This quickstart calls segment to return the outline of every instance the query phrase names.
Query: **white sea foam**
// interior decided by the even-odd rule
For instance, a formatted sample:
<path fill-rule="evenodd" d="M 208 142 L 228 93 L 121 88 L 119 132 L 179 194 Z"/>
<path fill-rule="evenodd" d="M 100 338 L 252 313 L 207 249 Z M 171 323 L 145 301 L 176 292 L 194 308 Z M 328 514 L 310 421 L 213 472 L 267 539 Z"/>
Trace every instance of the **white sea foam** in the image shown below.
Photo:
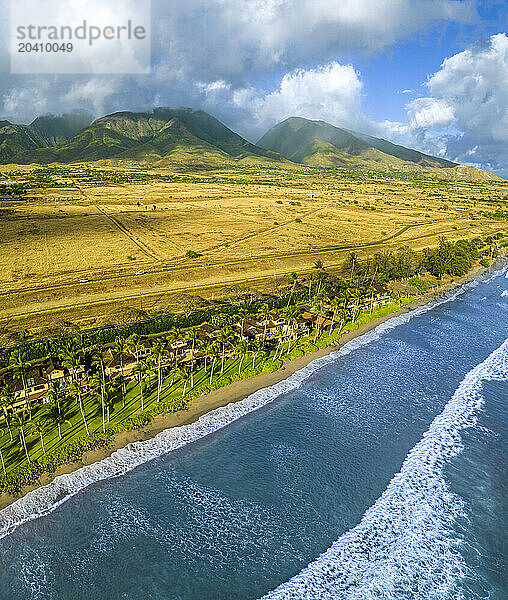
<path fill-rule="evenodd" d="M 344 534 L 323 554 L 293 578 L 265 596 L 262 600 L 380 600 L 435 600 L 447 598 L 458 600 L 461 596 L 457 586 L 466 573 L 466 567 L 458 547 L 460 542 L 451 532 L 452 526 L 462 509 L 460 499 L 450 492 L 443 474 L 446 463 L 462 449 L 460 430 L 476 424 L 476 414 L 483 404 L 481 389 L 483 380 L 508 380 L 508 339 L 484 361 L 468 373 L 441 414 L 437 416 L 421 440 L 408 454 L 399 473 L 395 476 L 376 503 L 366 512 L 358 525 Z"/>
<path fill-rule="evenodd" d="M 468 289 L 478 285 L 478 279 L 459 288 L 445 298 L 441 298 L 407 313 L 394 317 L 381 324 L 373 330 L 347 343 L 343 347 L 327 356 L 317 359 L 285 380 L 270 387 L 259 390 L 243 400 L 212 411 L 202 416 L 194 423 L 165 430 L 150 440 L 132 443 L 116 451 L 110 456 L 91 465 L 85 466 L 71 473 L 58 476 L 52 482 L 29 493 L 4 509 L 0 511 L 0 539 L 9 534 L 22 524 L 48 514 L 78 493 L 93 484 L 107 479 L 120 476 L 153 459 L 161 456 L 219 430 L 243 416 L 264 406 L 281 395 L 297 388 L 315 372 L 323 367 L 377 339 L 386 332 L 419 316 L 440 305 L 454 300 Z M 500 271 L 492 276 L 500 275 Z"/>

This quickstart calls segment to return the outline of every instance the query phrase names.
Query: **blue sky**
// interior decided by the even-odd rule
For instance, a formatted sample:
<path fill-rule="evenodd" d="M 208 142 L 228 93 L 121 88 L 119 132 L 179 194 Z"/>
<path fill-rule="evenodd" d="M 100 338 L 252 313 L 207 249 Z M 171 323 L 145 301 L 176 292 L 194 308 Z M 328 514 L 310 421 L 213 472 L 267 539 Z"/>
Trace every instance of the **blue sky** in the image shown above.
<path fill-rule="evenodd" d="M 25 123 L 39 114 L 85 108 L 97 117 L 118 110 L 146 110 L 156 106 L 188 106 L 205 109 L 253 142 L 280 120 L 296 115 L 362 131 L 464 163 L 472 164 L 508 176 L 508 2 L 471 0 L 191 0 L 152 0 L 152 72 L 148 75 L 58 75 L 10 76 L 7 45 L 0 56 L 0 116 Z M 120 5 L 136 0 L 114 0 L 120 14 Z M 83 0 L 65 0 L 66 5 Z"/>
<path fill-rule="evenodd" d="M 488 42 L 492 35 L 507 31 L 508 21 L 508 8 L 505 2 L 485 2 L 478 5 L 478 19 L 469 25 L 449 22 L 416 35 L 411 40 L 399 43 L 386 51 L 368 57 L 356 56 L 345 57 L 345 61 L 351 61 L 362 73 L 365 83 L 365 110 L 375 120 L 405 120 L 405 105 L 410 99 L 427 94 L 423 85 L 432 74 L 438 71 L 444 59 L 454 55 L 475 44 Z M 412 94 L 401 94 L 400 92 L 408 89 L 413 90 Z"/>

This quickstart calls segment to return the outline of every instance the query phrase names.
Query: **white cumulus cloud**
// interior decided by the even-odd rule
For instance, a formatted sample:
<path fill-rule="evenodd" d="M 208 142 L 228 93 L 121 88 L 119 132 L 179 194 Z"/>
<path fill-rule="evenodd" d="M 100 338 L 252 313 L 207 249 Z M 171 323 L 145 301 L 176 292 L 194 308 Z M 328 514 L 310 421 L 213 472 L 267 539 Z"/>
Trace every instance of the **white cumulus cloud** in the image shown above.
<path fill-rule="evenodd" d="M 504 33 L 492 35 L 486 44 L 470 48 L 444 60 L 440 69 L 429 78 L 427 85 L 430 93 L 429 97 L 416 99 L 407 105 L 409 126 L 415 137 L 439 149 L 444 147 L 446 155 L 453 160 L 477 164 L 508 175 L 508 36 Z M 448 130 L 439 131 L 440 127 Z"/>
<path fill-rule="evenodd" d="M 307 70 L 299 69 L 288 73 L 283 76 L 279 87 L 274 91 L 267 93 L 251 88 L 236 90 L 233 95 L 233 102 L 236 106 L 250 111 L 257 123 L 269 126 L 291 116 L 299 116 L 311 119 L 323 119 L 338 125 L 354 126 L 364 119 L 361 109 L 361 94 L 363 85 L 358 74 L 351 65 L 341 65 L 335 61 L 327 65 Z"/>

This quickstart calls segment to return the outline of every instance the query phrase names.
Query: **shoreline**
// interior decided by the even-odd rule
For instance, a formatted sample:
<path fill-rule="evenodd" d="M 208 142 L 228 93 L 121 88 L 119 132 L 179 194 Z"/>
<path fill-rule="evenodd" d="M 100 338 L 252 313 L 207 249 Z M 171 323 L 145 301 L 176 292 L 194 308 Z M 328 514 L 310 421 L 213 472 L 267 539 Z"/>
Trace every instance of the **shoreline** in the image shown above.
<path fill-rule="evenodd" d="M 376 317 L 367 323 L 359 325 L 358 329 L 344 333 L 335 344 L 306 354 L 298 358 L 294 358 L 272 373 L 260 373 L 252 377 L 235 382 L 189 401 L 186 409 L 175 412 L 158 415 L 148 424 L 140 428 L 124 431 L 112 436 L 108 447 L 84 452 L 80 459 L 63 464 L 52 473 L 43 473 L 37 483 L 23 487 L 19 493 L 15 495 L 4 493 L 0 495 L 0 511 L 32 491 L 48 484 L 58 476 L 76 471 L 84 466 L 99 462 L 130 443 L 148 440 L 167 429 L 193 423 L 205 414 L 213 410 L 242 400 L 259 390 L 270 387 L 284 380 L 317 359 L 329 355 L 352 340 L 365 334 L 388 320 L 416 309 L 449 294 L 454 290 L 490 271 L 500 267 L 497 260 L 488 268 L 477 265 L 466 275 L 416 298 L 399 310 L 390 313 L 382 317 Z"/>

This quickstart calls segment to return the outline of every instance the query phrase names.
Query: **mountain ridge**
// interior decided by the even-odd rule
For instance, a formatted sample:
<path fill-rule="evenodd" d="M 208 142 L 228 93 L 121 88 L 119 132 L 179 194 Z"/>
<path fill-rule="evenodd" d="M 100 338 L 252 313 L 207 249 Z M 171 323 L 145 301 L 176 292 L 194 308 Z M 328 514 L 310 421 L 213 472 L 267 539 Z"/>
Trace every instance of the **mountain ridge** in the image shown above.
<path fill-rule="evenodd" d="M 46 164 L 53 162 L 81 162 L 101 160 L 133 160 L 147 162 L 154 165 L 174 162 L 176 166 L 216 167 L 230 165 L 247 159 L 284 164 L 288 161 L 273 151 L 260 148 L 241 137 L 205 111 L 187 109 L 156 108 L 149 112 L 121 111 L 99 118 L 71 138 L 46 147 L 33 147 L 22 150 L 10 157 L 11 161 L 24 164 L 34 162 Z"/>
<path fill-rule="evenodd" d="M 73 136 L 90 123 L 91 115 L 85 111 L 76 111 L 60 115 L 49 114 L 37 117 L 29 124 L 14 124 L 7 120 L 0 120 L 0 163 L 15 162 L 18 155 L 58 144 Z"/>
<path fill-rule="evenodd" d="M 340 153 L 364 159 L 367 152 L 373 149 L 406 163 L 412 163 L 421 167 L 440 168 L 453 168 L 458 164 L 441 158 L 435 157 L 393 143 L 383 139 L 352 131 L 348 129 L 336 127 L 322 120 L 311 120 L 300 117 L 291 117 L 274 126 L 259 139 L 257 144 L 264 148 L 280 153 L 287 158 L 303 164 L 311 164 L 316 161 L 315 141 L 320 141 L 333 146 L 338 152 L 336 166 L 342 166 L 341 161 L 345 159 Z M 394 165 L 394 161 L 387 161 Z M 378 155 L 379 160 L 383 157 Z"/>
<path fill-rule="evenodd" d="M 143 166 L 169 168 L 177 170 L 213 170 L 242 164 L 275 166 L 294 169 L 298 164 L 310 167 L 377 170 L 428 171 L 452 178 L 481 179 L 502 179 L 483 170 L 457 164 L 445 159 L 429 155 L 376 137 L 331 125 L 323 121 L 314 121 L 300 117 L 291 117 L 274 126 L 261 137 L 257 144 L 253 144 L 204 111 L 185 108 L 158 107 L 146 112 L 119 111 L 96 119 L 90 123 L 90 116 L 80 111 L 58 116 L 48 115 L 38 117 L 28 125 L 15 125 L 6 120 L 0 121 L 0 164 L 40 164 L 86 162 L 98 162 L 105 165 L 121 165 L 127 163 L 137 163 Z"/>

